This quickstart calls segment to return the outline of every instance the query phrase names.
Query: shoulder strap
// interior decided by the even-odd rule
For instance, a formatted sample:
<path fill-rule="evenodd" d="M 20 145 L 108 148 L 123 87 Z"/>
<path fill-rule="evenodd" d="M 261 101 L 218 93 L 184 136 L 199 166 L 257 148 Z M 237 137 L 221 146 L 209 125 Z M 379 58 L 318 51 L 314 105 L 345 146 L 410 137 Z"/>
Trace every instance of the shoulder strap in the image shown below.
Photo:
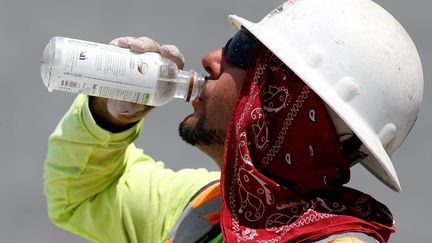
<path fill-rule="evenodd" d="M 220 184 L 218 180 L 207 185 L 199 192 L 196 195 L 189 203 L 172 229 L 168 237 L 165 241 L 165 243 L 206 242 L 217 236 L 221 232 L 219 224 L 220 222 L 220 215 L 221 199 Z"/>

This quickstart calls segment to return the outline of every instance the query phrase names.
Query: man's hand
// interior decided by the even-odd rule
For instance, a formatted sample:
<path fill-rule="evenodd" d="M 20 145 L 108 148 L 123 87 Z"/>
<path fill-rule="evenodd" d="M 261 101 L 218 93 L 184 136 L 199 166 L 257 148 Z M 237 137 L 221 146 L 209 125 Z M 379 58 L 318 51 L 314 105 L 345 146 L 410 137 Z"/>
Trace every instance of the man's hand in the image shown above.
<path fill-rule="evenodd" d="M 143 118 L 148 112 L 154 108 L 154 107 L 133 103 L 98 97 L 90 97 L 90 109 L 94 118 L 98 125 L 112 132 L 118 132 L 126 129 L 132 126 Z M 184 65 L 184 58 L 178 47 L 171 45 L 160 45 L 155 41 L 147 37 L 133 38 L 135 37 L 120 37 L 111 41 L 110 44 L 124 48 L 128 48 L 137 53 L 154 52 L 159 53 L 163 56 L 175 62 L 179 69 L 183 69 Z"/>

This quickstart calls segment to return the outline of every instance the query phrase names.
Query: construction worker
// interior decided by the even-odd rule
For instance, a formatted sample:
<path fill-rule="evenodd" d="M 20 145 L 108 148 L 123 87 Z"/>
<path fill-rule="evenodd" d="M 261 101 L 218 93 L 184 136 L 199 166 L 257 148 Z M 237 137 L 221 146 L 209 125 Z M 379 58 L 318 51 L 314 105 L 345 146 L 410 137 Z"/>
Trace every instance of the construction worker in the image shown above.
<path fill-rule="evenodd" d="M 370 0 L 289 0 L 264 17 L 258 24 L 236 16 L 229 16 L 230 22 L 239 31 L 221 48 L 213 50 L 202 58 L 202 63 L 209 76 L 202 95 L 191 103 L 195 111 L 181 122 L 179 132 L 182 138 L 208 155 L 221 167 L 221 173 L 198 169 L 186 169 L 174 172 L 136 148 L 133 142 L 139 135 L 143 125 L 142 118 L 153 108 L 146 106 L 95 97 L 79 95 L 50 137 L 45 169 L 45 190 L 50 218 L 58 226 L 96 242 L 387 242 L 395 228 L 393 218 L 388 208 L 367 194 L 344 186 L 350 180 L 350 167 L 359 162 L 387 186 L 396 191 L 401 188 L 390 157 L 407 136 L 417 117 L 423 93 L 423 75 L 418 53 L 406 31 L 389 13 Z M 121 37 L 111 43 L 138 52 L 158 52 L 174 61 L 182 69 L 185 59 L 175 46 L 160 45 L 150 38 Z M 178 160 L 188 160 L 186 155 Z"/>

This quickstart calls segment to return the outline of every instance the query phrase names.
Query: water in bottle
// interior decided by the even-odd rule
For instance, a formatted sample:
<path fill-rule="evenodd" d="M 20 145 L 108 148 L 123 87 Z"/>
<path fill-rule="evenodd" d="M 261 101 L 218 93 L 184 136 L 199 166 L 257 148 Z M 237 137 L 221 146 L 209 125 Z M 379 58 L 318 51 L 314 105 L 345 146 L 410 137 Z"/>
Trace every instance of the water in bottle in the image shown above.
<path fill-rule="evenodd" d="M 83 93 L 89 95 L 102 97 L 155 106 L 159 106 L 167 103 L 173 98 L 179 98 L 190 101 L 199 96 L 206 82 L 204 75 L 191 70 L 187 71 L 179 70 L 174 62 L 161 56 L 157 53 L 149 53 L 137 54 L 128 49 L 92 42 L 62 37 L 53 37 L 46 46 L 41 59 L 41 75 L 44 83 L 49 91 L 56 90 L 77 93 Z"/>

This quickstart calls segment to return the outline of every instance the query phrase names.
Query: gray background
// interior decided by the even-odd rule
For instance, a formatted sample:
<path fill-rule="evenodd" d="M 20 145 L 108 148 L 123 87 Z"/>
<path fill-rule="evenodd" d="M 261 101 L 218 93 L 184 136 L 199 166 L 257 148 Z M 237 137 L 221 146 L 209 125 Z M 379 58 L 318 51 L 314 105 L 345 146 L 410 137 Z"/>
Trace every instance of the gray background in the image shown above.
<path fill-rule="evenodd" d="M 87 242 L 55 227 L 47 220 L 42 176 L 47 138 L 75 96 L 71 94 L 58 92 L 48 93 L 41 81 L 39 70 L 39 59 L 47 41 L 54 35 L 65 36 L 105 43 L 118 36 L 150 36 L 162 43 L 177 44 L 187 58 L 186 68 L 196 67 L 201 71 L 200 58 L 210 49 L 221 46 L 234 33 L 225 17 L 232 12 L 256 22 L 283 1 L 272 0 L 187 0 L 177 1 L 155 0 L 96 0 L 90 1 L 72 0 L 0 0 L 0 113 L 0 242 Z M 424 103 L 418 120 L 411 134 L 393 157 L 403 189 L 402 195 L 395 193 L 386 188 L 359 166 L 354 167 L 350 185 L 371 194 L 389 206 L 394 214 L 397 224 L 397 233 L 392 236 L 392 242 L 430 242 L 430 233 L 432 213 L 429 207 L 431 198 L 431 134 L 431 89 L 429 82 L 431 76 L 432 54 L 431 11 L 432 4 L 430 0 L 378 0 L 380 4 L 395 16 L 407 29 L 417 46 L 422 59 L 425 77 L 425 90 Z M 191 106 L 181 101 L 175 101 L 158 109 L 148 116 L 142 136 L 137 142 L 138 146 L 145 148 L 147 153 L 176 169 L 187 166 L 217 169 L 209 159 L 192 147 L 181 142 L 177 135 L 177 123 L 192 111 Z"/>

